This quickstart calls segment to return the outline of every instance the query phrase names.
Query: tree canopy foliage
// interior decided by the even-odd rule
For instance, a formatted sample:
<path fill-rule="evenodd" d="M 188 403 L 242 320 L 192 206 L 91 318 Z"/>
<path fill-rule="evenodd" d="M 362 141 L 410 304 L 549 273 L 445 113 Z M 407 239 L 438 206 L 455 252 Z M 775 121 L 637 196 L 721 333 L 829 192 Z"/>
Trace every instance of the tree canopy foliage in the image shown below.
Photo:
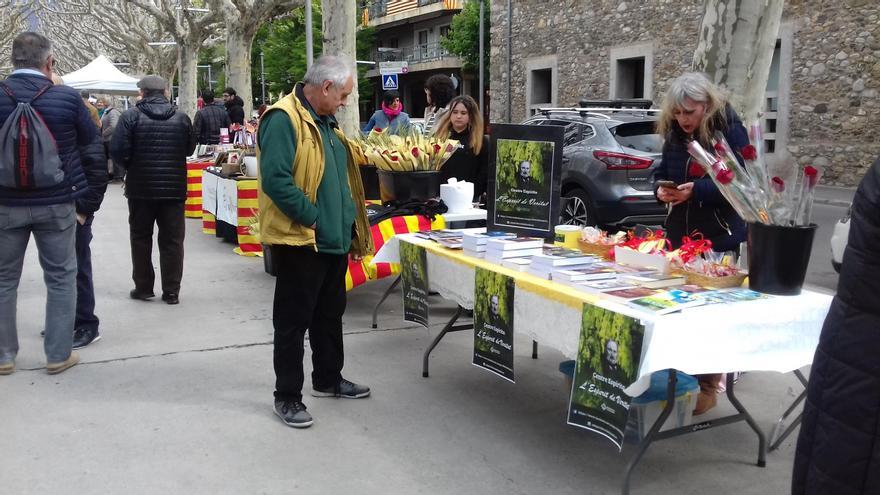
<path fill-rule="evenodd" d="M 480 6 L 479 1 L 483 1 L 484 7 L 484 61 L 486 70 L 488 70 L 490 58 L 490 44 L 489 21 L 490 4 L 489 0 L 467 1 L 461 12 L 453 17 L 449 34 L 441 40 L 441 46 L 449 52 L 462 58 L 464 70 L 475 74 L 479 69 L 479 14 Z"/>

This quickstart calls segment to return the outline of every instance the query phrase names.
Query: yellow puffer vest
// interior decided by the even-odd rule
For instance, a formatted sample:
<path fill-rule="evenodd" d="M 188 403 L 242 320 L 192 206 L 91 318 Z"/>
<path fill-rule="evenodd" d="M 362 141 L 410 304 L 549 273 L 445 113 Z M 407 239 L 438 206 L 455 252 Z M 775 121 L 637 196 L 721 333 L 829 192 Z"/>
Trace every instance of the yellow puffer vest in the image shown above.
<path fill-rule="evenodd" d="M 314 205 L 317 201 L 317 191 L 324 174 L 325 154 L 320 132 L 309 111 L 304 107 L 296 96 L 296 89 L 269 108 L 266 112 L 281 110 L 288 114 L 296 135 L 296 152 L 292 166 L 294 184 L 299 188 Z M 261 242 L 270 245 L 274 244 L 316 247 L 315 231 L 307 226 L 300 225 L 284 214 L 263 191 L 261 175 L 258 179 L 258 194 Z M 356 210 L 355 219 L 355 234 L 352 241 L 351 254 L 363 256 L 373 253 L 374 248 L 365 206 L 364 192 L 358 165 L 367 161 L 359 147 L 347 139 L 342 132 L 336 129 L 336 134 L 345 145 L 348 151 L 347 169 L 349 185 Z M 257 156 L 259 161 L 261 153 L 258 143 Z"/>

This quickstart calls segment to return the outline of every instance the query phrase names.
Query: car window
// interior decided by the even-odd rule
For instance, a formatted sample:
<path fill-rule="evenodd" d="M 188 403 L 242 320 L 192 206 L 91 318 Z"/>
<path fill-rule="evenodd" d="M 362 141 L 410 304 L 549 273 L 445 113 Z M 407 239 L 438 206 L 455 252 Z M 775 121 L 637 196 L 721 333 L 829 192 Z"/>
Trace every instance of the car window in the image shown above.
<path fill-rule="evenodd" d="M 551 120 L 548 125 L 557 125 L 565 127 L 563 143 L 565 147 L 575 144 L 583 140 L 593 136 L 595 132 L 592 126 L 585 124 L 575 122 L 560 120 Z"/>
<path fill-rule="evenodd" d="M 662 137 L 655 133 L 654 125 L 656 124 L 652 121 L 640 121 L 632 122 L 622 123 L 610 129 L 615 139 L 621 146 L 645 152 L 658 153 L 662 152 L 663 141 Z"/>

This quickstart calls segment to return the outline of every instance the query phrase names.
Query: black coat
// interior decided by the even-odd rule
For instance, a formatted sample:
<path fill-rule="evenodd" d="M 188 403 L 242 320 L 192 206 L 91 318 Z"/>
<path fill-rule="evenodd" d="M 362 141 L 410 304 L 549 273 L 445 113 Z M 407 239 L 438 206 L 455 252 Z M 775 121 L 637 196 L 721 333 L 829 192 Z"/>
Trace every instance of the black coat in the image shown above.
<path fill-rule="evenodd" d="M 880 249 L 880 160 L 877 160 L 863 179 L 854 197 L 848 243 L 844 255 L 837 293 L 824 324 L 810 374 L 808 390 L 795 458 L 792 486 L 792 495 L 880 495 Z"/>
<path fill-rule="evenodd" d="M 244 112 L 243 105 L 244 103 L 242 99 L 235 94 L 231 100 L 225 103 L 226 110 L 232 123 L 244 124 Z"/>
<path fill-rule="evenodd" d="M 207 104 L 207 105 L 196 113 L 194 121 L 194 130 L 199 144 L 208 144 L 210 145 L 219 144 L 220 140 L 220 128 L 229 128 L 231 123 L 228 113 L 221 104 L 215 103 Z"/>
<path fill-rule="evenodd" d="M 61 160 L 65 167 L 65 179 L 55 187 L 36 190 L 24 190 L 0 187 L 0 204 L 8 206 L 25 206 L 48 205 L 66 203 L 80 198 L 86 193 L 89 185 L 80 160 L 80 147 L 89 145 L 99 133 L 86 108 L 78 91 L 66 86 L 52 86 L 32 104 L 33 108 L 38 111 L 54 137 Z M 27 101 L 46 85 L 52 85 L 51 81 L 43 75 L 20 73 L 12 75 L 4 81 L 19 100 Z M 16 107 L 17 104 L 0 89 L 0 125 L 4 122 Z"/>
<path fill-rule="evenodd" d="M 87 192 L 76 200 L 76 212 L 86 215 L 94 214 L 100 207 L 105 194 L 109 176 L 104 146 L 100 135 L 96 135 L 92 142 L 88 145 L 80 147 L 80 159 L 88 184 Z"/>
<path fill-rule="evenodd" d="M 448 179 L 454 177 L 458 180 L 474 183 L 474 199 L 478 199 L 486 191 L 488 172 L 488 137 L 484 135 L 482 146 L 479 154 L 474 154 L 471 146 L 469 133 L 458 134 L 452 129 L 448 139 L 458 140 L 461 145 L 443 165 L 440 170 L 441 182 L 446 183 Z"/>
<path fill-rule="evenodd" d="M 665 138 L 661 161 L 655 172 L 655 180 L 672 180 L 679 184 L 694 182 L 693 195 L 690 200 L 673 207 L 667 217 L 665 224 L 667 235 L 673 247 L 677 248 L 681 245 L 682 237 L 698 231 L 707 239 L 711 240 L 715 251 L 724 251 L 737 250 L 740 243 L 746 240 L 746 227 L 744 222 L 719 191 L 717 187 L 708 176 L 700 178 L 689 174 L 689 155 L 686 142 L 678 126 L 674 123 L 674 130 Z M 728 106 L 726 114 L 726 122 L 716 124 L 716 128 L 723 128 L 725 138 L 733 149 L 737 152 L 749 143 L 747 132 L 733 109 Z"/>
<path fill-rule="evenodd" d="M 189 117 L 184 113 L 177 111 L 164 96 L 150 96 L 139 102 L 135 107 L 124 112 L 114 133 L 111 143 L 111 155 L 116 163 L 127 170 L 125 194 L 130 199 L 165 200 L 185 201 L 187 178 L 186 159 L 194 150 L 196 145 L 195 136 Z"/>

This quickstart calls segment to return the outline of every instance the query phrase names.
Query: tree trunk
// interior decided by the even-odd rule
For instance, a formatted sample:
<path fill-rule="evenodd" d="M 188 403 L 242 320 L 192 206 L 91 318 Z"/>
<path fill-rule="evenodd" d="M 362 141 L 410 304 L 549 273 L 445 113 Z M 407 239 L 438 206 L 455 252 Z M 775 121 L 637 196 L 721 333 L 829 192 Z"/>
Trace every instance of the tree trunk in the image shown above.
<path fill-rule="evenodd" d="M 704 72 L 717 84 L 726 88 L 730 92 L 732 105 L 746 123 L 756 120 L 763 107 L 763 100 L 783 9 L 784 0 L 705 0 L 705 8 L 700 30 L 699 42 L 696 49 L 693 62 L 693 70 Z"/>
<path fill-rule="evenodd" d="M 258 24 L 245 25 L 238 19 L 227 18 L 226 52 L 227 56 L 227 85 L 235 89 L 238 95 L 244 102 L 244 110 L 245 120 L 249 120 L 253 107 L 251 61 L 251 49 Z"/>
<path fill-rule="evenodd" d="M 184 43 L 179 45 L 180 60 L 179 75 L 179 90 L 178 92 L 179 98 L 178 104 L 179 110 L 185 112 L 192 120 L 197 110 L 197 73 L 198 53 L 197 48 Z"/>
<path fill-rule="evenodd" d="M 349 96 L 346 106 L 339 111 L 336 116 L 342 130 L 348 136 L 356 136 L 359 128 L 359 100 L 357 82 L 356 47 L 356 16 L 357 2 L 350 0 L 322 0 L 323 44 L 323 54 L 340 56 L 350 61 L 352 65 L 354 84 L 353 91 Z"/>

